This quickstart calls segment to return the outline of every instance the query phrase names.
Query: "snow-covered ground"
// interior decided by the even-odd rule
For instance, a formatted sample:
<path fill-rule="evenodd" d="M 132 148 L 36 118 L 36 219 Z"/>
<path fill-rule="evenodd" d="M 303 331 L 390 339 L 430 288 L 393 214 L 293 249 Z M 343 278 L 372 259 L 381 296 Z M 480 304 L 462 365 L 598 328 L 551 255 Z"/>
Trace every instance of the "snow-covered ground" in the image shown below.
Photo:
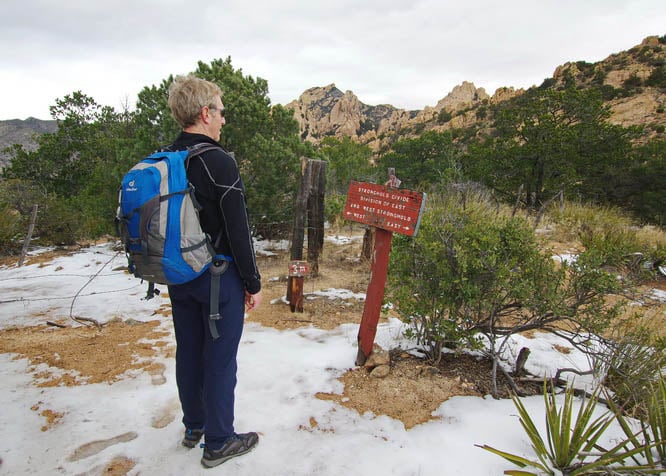
<path fill-rule="evenodd" d="M 114 457 L 127 457 L 136 463 L 129 475 L 168 475 L 225 474 L 241 476 L 284 475 L 432 475 L 497 476 L 512 465 L 474 445 L 483 444 L 531 457 L 531 446 L 520 425 L 513 402 L 485 397 L 455 397 L 445 402 L 433 413 L 437 418 L 406 431 L 402 423 L 384 415 L 361 414 L 315 396 L 317 392 L 342 393 L 342 384 L 336 379 L 355 364 L 358 324 L 345 324 L 331 331 L 309 328 L 281 331 L 247 322 L 240 348 L 235 429 L 260 432 L 260 444 L 251 454 L 231 460 L 212 470 L 200 467 L 201 449 L 188 450 L 180 445 L 182 427 L 172 358 L 164 358 L 166 384 L 154 385 L 149 374 L 135 372 L 113 384 L 94 384 L 43 388 L 35 387 L 27 359 L 0 353 L 0 474 L 80 475 L 99 474 Z M 31 326 L 44 323 L 43 311 L 52 320 L 69 317 L 73 296 L 79 293 L 71 312 L 77 316 L 93 318 L 103 322 L 117 316 L 143 321 L 157 319 L 153 312 L 168 301 L 163 296 L 144 302 L 145 285 L 118 269 L 125 264 L 125 258 L 106 245 L 89 248 L 71 256 L 56 258 L 47 264 L 0 268 L 0 328 Z M 560 353 L 554 345 L 568 346 L 555 338 L 539 334 L 528 342 L 519 337 L 509 346 L 512 353 L 527 344 L 532 349 L 527 369 L 537 374 L 554 373 L 557 368 L 570 367 L 586 370 L 589 364 L 578 352 Z M 402 322 L 393 320 L 379 326 L 376 342 L 385 347 L 414 346 L 402 337 Z M 539 396 L 523 399 L 536 422 L 543 428 L 543 397 Z M 58 423 L 44 431 L 45 418 L 33 409 L 35 405 L 64 414 Z M 160 428 L 154 428 L 155 418 L 172 414 L 171 422 Z M 608 440 L 620 437 L 621 431 L 614 425 L 605 433 Z M 160 328 L 173 333 L 171 320 L 163 317 Z M 115 445 L 85 445 L 118 437 Z M 82 288 L 98 272 L 98 276 Z"/>

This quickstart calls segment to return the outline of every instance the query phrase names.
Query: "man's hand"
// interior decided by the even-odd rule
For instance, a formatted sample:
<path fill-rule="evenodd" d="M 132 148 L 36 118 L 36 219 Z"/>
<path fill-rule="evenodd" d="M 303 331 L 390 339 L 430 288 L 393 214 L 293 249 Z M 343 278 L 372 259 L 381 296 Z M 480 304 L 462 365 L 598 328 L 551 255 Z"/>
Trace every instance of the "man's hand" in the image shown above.
<path fill-rule="evenodd" d="M 262 298 L 261 291 L 255 294 L 251 294 L 246 291 L 245 294 L 245 299 L 246 311 L 251 311 L 258 307 L 261 303 Z"/>

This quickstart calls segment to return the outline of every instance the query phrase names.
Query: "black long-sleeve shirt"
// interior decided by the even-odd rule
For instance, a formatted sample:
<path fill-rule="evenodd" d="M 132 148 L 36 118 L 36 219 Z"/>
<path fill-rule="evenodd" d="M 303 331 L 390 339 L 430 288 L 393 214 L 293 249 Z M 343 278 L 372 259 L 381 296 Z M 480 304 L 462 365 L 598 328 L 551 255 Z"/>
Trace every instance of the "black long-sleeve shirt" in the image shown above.
<path fill-rule="evenodd" d="M 195 190 L 195 196 L 202 208 L 199 215 L 203 231 L 211 237 L 217 253 L 232 257 L 247 290 L 250 294 L 255 294 L 261 290 L 261 278 L 257 267 L 248 218 L 244 186 L 235 159 L 222 149 L 214 149 L 190 158 L 187 175 Z M 220 144 L 206 135 L 181 132 L 170 148 L 174 150 L 181 150 L 199 143 Z"/>

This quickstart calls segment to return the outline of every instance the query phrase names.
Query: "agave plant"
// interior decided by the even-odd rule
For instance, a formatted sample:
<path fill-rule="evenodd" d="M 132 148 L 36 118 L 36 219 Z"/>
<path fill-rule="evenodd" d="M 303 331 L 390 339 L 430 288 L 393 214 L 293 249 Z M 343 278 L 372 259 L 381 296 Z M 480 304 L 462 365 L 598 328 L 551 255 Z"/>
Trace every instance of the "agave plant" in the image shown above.
<path fill-rule="evenodd" d="M 630 448 L 641 448 L 640 455 L 652 466 L 666 473 L 666 382 L 662 376 L 653 387 L 646 405 L 646 420 L 641 422 L 641 429 L 635 434 L 629 423 L 622 413 L 622 409 L 609 399 L 611 407 L 627 438 Z M 635 456 L 631 457 L 638 462 Z"/>
<path fill-rule="evenodd" d="M 653 470 L 651 465 L 635 463 L 631 467 L 624 464 L 625 460 L 643 451 L 642 447 L 627 448 L 628 440 L 622 441 L 613 448 L 599 452 L 598 442 L 605 431 L 614 420 L 614 415 L 608 411 L 593 420 L 593 415 L 598 402 L 599 390 L 595 391 L 589 399 L 583 401 L 574 420 L 574 403 L 576 399 L 573 389 L 569 387 L 565 390 L 563 406 L 558 409 L 554 387 L 549 393 L 544 381 L 544 397 L 546 412 L 546 432 L 545 439 L 539 432 L 521 400 L 516 396 L 511 397 L 519 413 L 519 420 L 529 438 L 537 459 L 531 459 L 496 449 L 487 445 L 478 446 L 502 457 L 521 468 L 533 469 L 538 472 L 523 470 L 506 470 L 504 474 L 516 476 L 561 475 L 571 476 L 597 474 L 656 474 L 659 470 Z"/>

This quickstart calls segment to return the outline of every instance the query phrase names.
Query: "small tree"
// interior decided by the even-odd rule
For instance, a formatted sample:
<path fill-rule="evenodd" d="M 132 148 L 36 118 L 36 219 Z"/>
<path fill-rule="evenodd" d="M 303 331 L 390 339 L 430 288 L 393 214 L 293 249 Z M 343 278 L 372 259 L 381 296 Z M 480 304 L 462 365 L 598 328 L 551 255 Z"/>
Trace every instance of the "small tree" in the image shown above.
<path fill-rule="evenodd" d="M 372 151 L 369 146 L 355 142 L 351 138 L 347 137 L 340 139 L 332 137 L 323 138 L 321 145 L 317 151 L 316 157 L 326 161 L 328 163 L 327 172 L 327 191 L 334 194 L 345 195 L 349 186 L 351 180 L 363 181 L 368 179 L 372 171 L 371 161 Z"/>
<path fill-rule="evenodd" d="M 493 363 L 493 395 L 498 396 L 496 380 L 498 370 L 505 371 L 499 364 L 510 335 L 537 329 L 559 333 L 581 346 L 581 339 L 601 333 L 617 313 L 618 307 L 605 305 L 604 297 L 619 286 L 615 277 L 599 270 L 595 253 L 582 254 L 576 263 L 559 265 L 541 251 L 531 227 L 521 219 L 509 216 L 479 193 L 468 194 L 450 193 L 445 196 L 429 200 L 429 206 L 423 217 L 419 234 L 415 239 L 397 239 L 392 253 L 390 290 L 402 319 L 411 324 L 410 332 L 424 348 L 429 359 L 437 364 L 445 347 L 473 346 L 482 348 Z"/>
<path fill-rule="evenodd" d="M 634 130 L 609 123 L 610 109 L 605 105 L 599 92 L 593 89 L 581 90 L 569 87 L 562 90 L 533 88 L 511 100 L 492 106 L 493 129 L 478 143 L 468 149 L 467 157 L 462 163 L 468 176 L 485 183 L 514 202 L 521 185 L 525 188 L 527 206 L 537 209 L 560 190 L 567 196 L 577 195 L 600 202 L 608 201 L 619 178 L 616 170 L 624 170 L 629 164 L 626 157 L 630 150 Z"/>
<path fill-rule="evenodd" d="M 427 131 L 418 137 L 400 140 L 394 143 L 390 152 L 381 157 L 379 161 L 379 169 L 383 171 L 390 167 L 395 168 L 400 179 L 412 189 L 421 190 L 428 190 L 432 188 L 459 178 L 460 173 L 459 166 L 460 151 L 453 141 L 452 132 L 445 132 Z"/>
<path fill-rule="evenodd" d="M 354 141 L 347 137 L 340 139 L 332 137 L 326 137 L 322 141 L 320 146 L 315 153 L 315 157 L 327 162 L 325 210 L 325 218 L 329 223 L 340 224 L 344 221 L 342 214 L 349 185 L 352 180 L 361 181 L 366 181 L 370 179 L 372 172 L 372 166 L 371 161 L 372 151 L 369 146 Z"/>

